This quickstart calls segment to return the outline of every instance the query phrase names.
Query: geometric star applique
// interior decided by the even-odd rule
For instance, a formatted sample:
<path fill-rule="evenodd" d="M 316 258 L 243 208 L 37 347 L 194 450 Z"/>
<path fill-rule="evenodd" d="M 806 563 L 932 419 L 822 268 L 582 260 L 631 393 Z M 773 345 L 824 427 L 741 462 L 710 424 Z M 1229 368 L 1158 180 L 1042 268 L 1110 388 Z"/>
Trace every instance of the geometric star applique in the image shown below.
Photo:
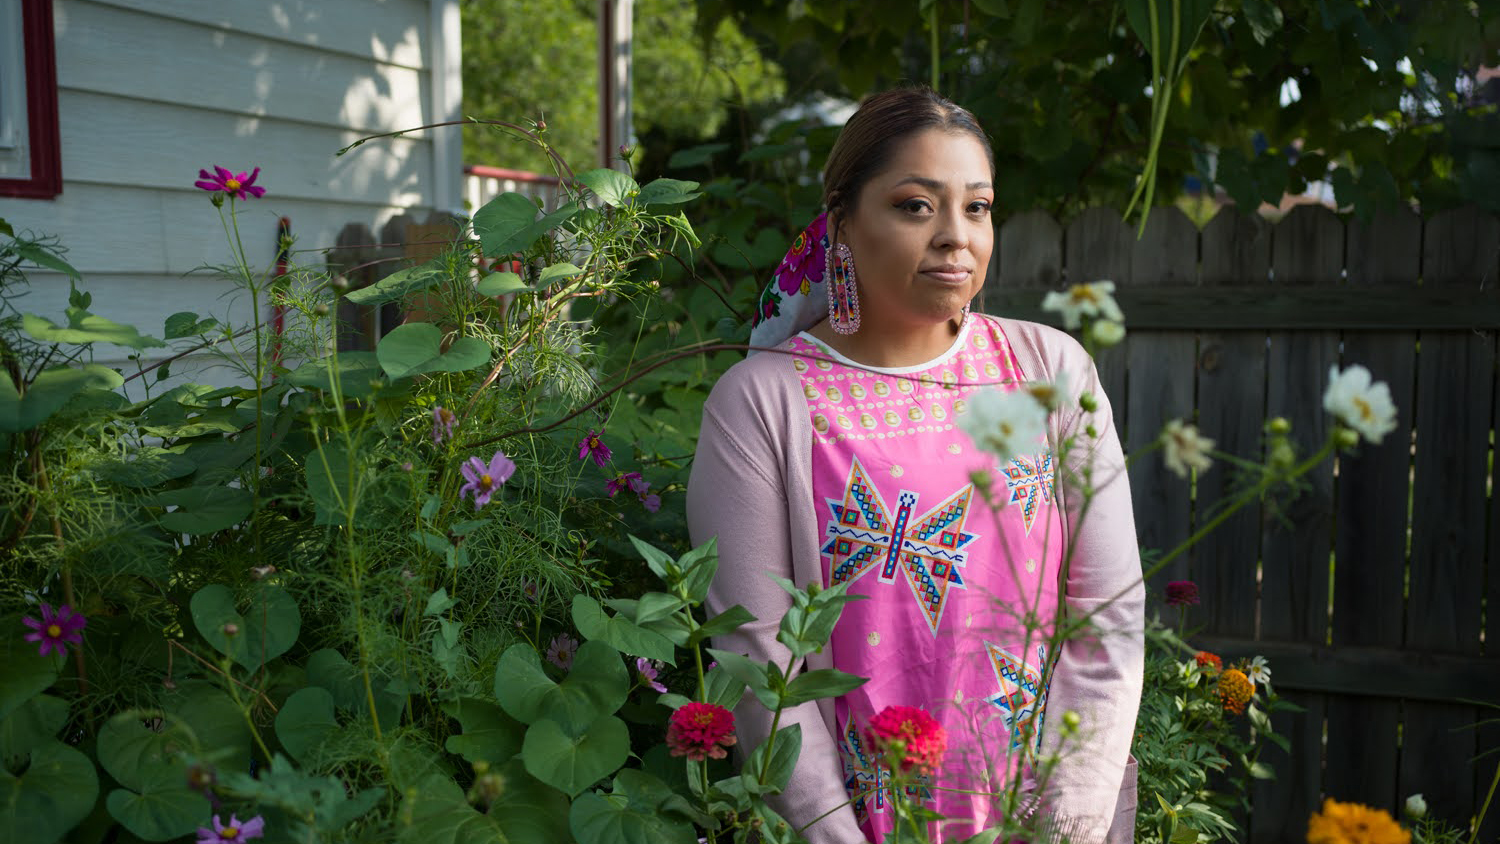
<path fill-rule="evenodd" d="M 985 641 L 1000 692 L 987 700 L 1002 710 L 1002 720 L 1010 739 L 1010 751 L 1018 750 L 1027 734 L 1033 736 L 1039 750 L 1042 724 L 1045 709 L 1046 691 L 1041 688 L 1040 670 L 1046 663 L 1046 649 L 1044 645 L 1037 645 L 1037 663 L 1028 665 L 1014 654 Z"/>
<path fill-rule="evenodd" d="M 1002 471 L 1006 477 L 1007 503 L 1020 506 L 1026 536 L 1030 534 L 1041 504 L 1051 504 L 1053 499 L 1052 453 L 1048 451 L 1041 454 L 1027 457 L 1014 457 Z"/>
<path fill-rule="evenodd" d="M 899 576 L 906 581 L 932 632 L 936 636 L 950 589 L 966 589 L 961 568 L 968 563 L 968 548 L 979 535 L 963 530 L 973 495 L 973 484 L 967 485 L 927 512 L 913 516 L 919 494 L 901 489 L 894 510 L 889 506 L 856 456 L 850 471 L 842 500 L 825 498 L 832 516 L 825 529 L 826 542 L 820 552 L 830 558 L 831 585 L 855 581 L 874 568 L 881 583 L 891 584 Z"/>

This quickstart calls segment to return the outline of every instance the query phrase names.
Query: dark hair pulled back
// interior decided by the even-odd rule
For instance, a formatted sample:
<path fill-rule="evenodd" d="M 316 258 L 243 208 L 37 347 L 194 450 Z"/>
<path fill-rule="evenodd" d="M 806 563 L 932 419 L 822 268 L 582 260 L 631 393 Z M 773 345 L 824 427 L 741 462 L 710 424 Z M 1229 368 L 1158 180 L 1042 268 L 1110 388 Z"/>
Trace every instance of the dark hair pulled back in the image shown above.
<path fill-rule="evenodd" d="M 826 209 L 841 224 L 847 213 L 857 205 L 860 194 L 867 183 L 887 166 L 897 146 L 908 138 L 930 129 L 969 134 L 979 141 L 984 150 L 992 172 L 994 168 L 994 158 L 989 140 L 971 113 L 926 86 L 912 86 L 894 89 L 867 96 L 846 123 L 828 157 L 823 180 L 823 198 Z M 836 231 L 830 237 L 837 240 Z"/>

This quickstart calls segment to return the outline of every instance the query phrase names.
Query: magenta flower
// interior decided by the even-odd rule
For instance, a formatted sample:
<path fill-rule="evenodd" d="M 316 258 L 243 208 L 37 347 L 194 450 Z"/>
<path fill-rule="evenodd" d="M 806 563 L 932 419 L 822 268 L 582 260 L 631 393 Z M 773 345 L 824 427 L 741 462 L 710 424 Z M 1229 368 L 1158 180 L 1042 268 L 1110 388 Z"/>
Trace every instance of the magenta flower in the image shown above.
<path fill-rule="evenodd" d="M 264 821 L 263 817 L 258 815 L 241 824 L 233 813 L 228 824 L 221 824 L 219 815 L 215 814 L 212 818 L 213 829 L 200 827 L 197 831 L 198 838 L 194 844 L 224 844 L 224 842 L 240 842 L 255 838 L 263 837 Z"/>
<path fill-rule="evenodd" d="M 1172 581 L 1166 585 L 1166 598 L 1165 603 L 1169 606 L 1186 606 L 1200 603 L 1198 586 L 1192 581 Z"/>
<path fill-rule="evenodd" d="M 658 680 L 659 669 L 652 661 L 639 656 L 636 661 L 636 667 L 642 678 L 652 689 L 659 693 L 665 693 L 669 690 Z"/>
<path fill-rule="evenodd" d="M 578 648 L 580 643 L 569 635 L 565 633 L 554 638 L 549 645 L 546 655 L 546 659 L 565 671 L 570 671 Z"/>
<path fill-rule="evenodd" d="M 626 472 L 618 475 L 607 482 L 607 491 L 610 498 L 614 497 L 620 490 L 628 488 L 636 492 L 636 483 L 644 483 L 640 472 Z"/>
<path fill-rule="evenodd" d="M 461 470 L 464 477 L 468 482 L 460 488 L 459 494 L 460 500 L 468 493 L 473 492 L 476 511 L 488 504 L 494 492 L 511 477 L 516 468 L 514 462 L 497 450 L 487 466 L 479 457 L 470 457 Z"/>
<path fill-rule="evenodd" d="M 658 511 L 660 507 L 660 499 L 658 495 L 654 494 L 648 494 L 640 497 L 640 501 L 647 511 L 654 513 Z"/>
<path fill-rule="evenodd" d="M 595 464 L 602 468 L 612 456 L 611 449 L 601 441 L 602 433 L 591 430 L 587 436 L 580 441 L 578 459 L 583 460 L 592 454 Z"/>
<path fill-rule="evenodd" d="M 224 192 L 233 198 L 243 199 L 247 198 L 247 193 L 251 197 L 259 198 L 265 194 L 265 188 L 253 185 L 261 169 L 257 166 L 251 173 L 247 174 L 243 172 L 236 174 L 225 168 L 214 165 L 215 175 L 200 169 L 200 180 L 193 183 L 197 188 L 212 192 Z"/>
<path fill-rule="evenodd" d="M 444 440 L 452 437 L 457 418 L 455 414 L 450 410 L 441 406 L 435 406 L 433 410 L 433 423 L 432 438 L 435 445 L 439 444 Z"/>
<path fill-rule="evenodd" d="M 69 605 L 61 605 L 55 613 L 50 605 L 42 602 L 41 609 L 42 620 L 38 621 L 30 617 L 23 617 L 22 622 L 35 631 L 25 635 L 25 641 L 40 643 L 39 652 L 40 656 L 47 656 L 54 648 L 58 654 L 66 654 L 68 643 L 81 645 L 81 631 L 87 623 L 84 616 L 74 612 Z"/>

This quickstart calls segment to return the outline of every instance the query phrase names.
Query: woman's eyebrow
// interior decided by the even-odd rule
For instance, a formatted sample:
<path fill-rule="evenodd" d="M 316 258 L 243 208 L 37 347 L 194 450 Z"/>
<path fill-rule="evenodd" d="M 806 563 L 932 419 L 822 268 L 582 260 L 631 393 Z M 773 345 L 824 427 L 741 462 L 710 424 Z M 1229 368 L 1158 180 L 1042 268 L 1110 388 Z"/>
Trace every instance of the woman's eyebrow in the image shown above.
<path fill-rule="evenodd" d="M 893 187 L 909 184 L 916 184 L 930 190 L 939 191 L 946 189 L 946 183 L 932 178 L 913 175 L 908 176 L 894 184 Z M 969 182 L 965 187 L 969 190 L 973 190 L 991 188 L 993 184 L 989 181 Z"/>

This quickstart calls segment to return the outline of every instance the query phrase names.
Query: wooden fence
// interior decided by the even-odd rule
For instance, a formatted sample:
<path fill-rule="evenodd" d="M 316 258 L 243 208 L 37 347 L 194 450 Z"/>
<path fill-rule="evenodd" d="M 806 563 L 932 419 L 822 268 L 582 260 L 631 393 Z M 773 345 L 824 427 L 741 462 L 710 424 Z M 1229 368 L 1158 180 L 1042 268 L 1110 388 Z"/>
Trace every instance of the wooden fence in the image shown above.
<path fill-rule="evenodd" d="M 1292 739 L 1291 758 L 1273 748 L 1264 756 L 1278 776 L 1255 790 L 1249 826 L 1251 842 L 1303 841 L 1308 817 L 1326 796 L 1398 810 L 1407 795 L 1421 791 L 1437 815 L 1464 822 L 1478 811 L 1500 758 L 1500 497 L 1492 495 L 1493 430 L 1500 401 L 1496 385 L 1496 335 L 1500 325 L 1500 219 L 1468 208 L 1423 218 L 1404 212 L 1361 223 L 1319 206 L 1302 206 L 1275 224 L 1224 209 L 1201 231 L 1176 208 L 1154 210 L 1142 238 L 1111 209 L 1091 209 L 1063 226 L 1041 213 L 1021 214 L 1002 223 L 985 311 L 1053 322 L 1038 309 L 1043 291 L 1079 281 L 1114 280 L 1130 332 L 1125 344 L 1104 352 L 1098 364 L 1127 450 L 1150 444 L 1170 418 L 1192 419 L 1227 452 L 1259 460 L 1264 421 L 1279 415 L 1291 421 L 1295 440 L 1313 449 L 1329 431 L 1321 400 L 1331 366 L 1360 363 L 1390 385 L 1400 424 L 1382 443 L 1321 464 L 1304 492 L 1244 509 L 1152 581 L 1158 593 L 1166 580 L 1193 579 L 1204 600 L 1189 618 L 1204 627 L 1197 644 L 1229 657 L 1262 654 L 1270 660 L 1275 689 L 1307 711 L 1277 718 L 1276 729 Z M 1195 487 L 1169 473 L 1155 454 L 1131 466 L 1139 538 L 1144 548 L 1168 550 L 1189 536 L 1235 488 L 1235 474 L 1223 462 L 1199 475 Z M 1480 841 L 1498 840 L 1500 806 L 1492 806 Z"/>

